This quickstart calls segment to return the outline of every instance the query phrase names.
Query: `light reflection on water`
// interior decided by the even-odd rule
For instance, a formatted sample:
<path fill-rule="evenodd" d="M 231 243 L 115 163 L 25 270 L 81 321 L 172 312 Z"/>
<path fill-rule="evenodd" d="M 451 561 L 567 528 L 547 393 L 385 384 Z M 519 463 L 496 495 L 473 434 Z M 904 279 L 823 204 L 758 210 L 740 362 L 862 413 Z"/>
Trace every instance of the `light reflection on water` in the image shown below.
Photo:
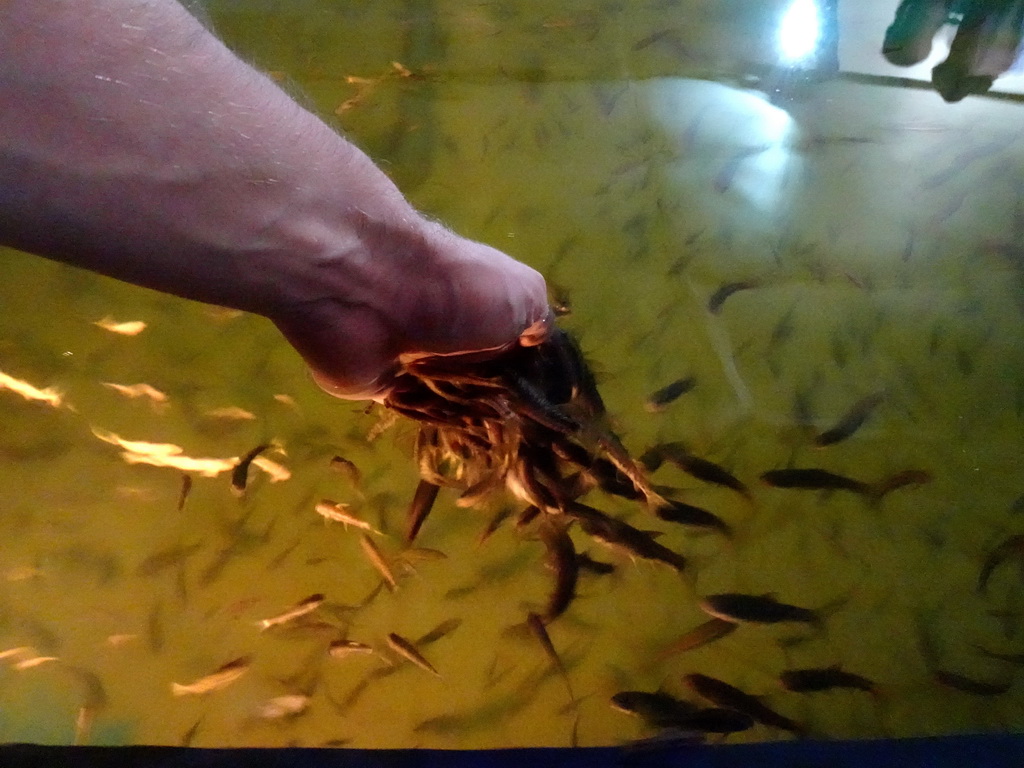
<path fill-rule="evenodd" d="M 637 721 L 607 707 L 610 695 L 626 688 L 684 693 L 685 673 L 710 673 L 756 694 L 818 735 L 871 737 L 1019 728 L 1024 719 L 1018 666 L 977 651 L 1022 652 L 1017 565 L 997 566 L 983 596 L 975 587 L 987 553 L 1024 526 L 1019 517 L 1022 387 L 1017 116 L 1010 105 L 974 101 L 969 111 L 946 108 L 933 94 L 892 92 L 838 81 L 809 82 L 780 97 L 745 88 L 739 62 L 769 57 L 753 17 L 667 25 L 657 3 L 618 13 L 571 5 L 563 14 L 519 4 L 263 5 L 257 12 L 225 4 L 212 15 L 229 39 L 300 90 L 386 166 L 418 206 L 536 266 L 570 295 L 574 312 L 562 321 L 581 338 L 625 443 L 637 454 L 658 441 L 681 440 L 751 484 L 754 504 L 666 467 L 654 479 L 690 489 L 687 500 L 713 510 L 740 532 L 733 544 L 648 523 L 627 504 L 600 502 L 692 558 L 694 585 L 666 569 L 616 556 L 614 575 L 584 577 L 575 603 L 549 630 L 579 695 L 579 742 L 604 745 L 648 734 Z M 400 424 L 367 442 L 379 415 L 320 394 L 269 323 L 158 295 L 26 256 L 5 253 L 0 369 L 40 387 L 58 387 L 72 407 L 52 408 L 1 391 L 0 650 L 24 645 L 60 660 L 20 671 L 3 661 L 0 739 L 70 743 L 93 674 L 104 690 L 89 737 L 93 743 L 498 747 L 568 743 L 574 720 L 562 683 L 533 639 L 515 628 L 551 587 L 542 544 L 506 525 L 481 545 L 477 540 L 492 510 L 462 510 L 443 492 L 418 544 L 449 556 L 410 564 L 396 593 L 373 594 L 380 578 L 363 556 L 356 531 L 325 522 L 313 509 L 322 497 L 344 502 L 384 533 L 380 547 L 394 559 L 415 483 L 411 427 Z M 824 634 L 749 625 L 699 650 L 655 662 L 665 645 L 706 619 L 696 596 L 731 591 L 770 593 L 799 606 L 830 606 Z M 256 469 L 244 498 L 233 497 L 228 476 L 197 478 L 181 512 L 177 470 L 126 464 L 93 428 L 134 440 L 175 443 L 191 456 L 232 457 L 274 439 L 292 478 L 276 484 Z M 822 466 L 869 482 L 908 468 L 929 470 L 933 482 L 896 491 L 875 508 L 856 496 L 770 489 L 757 482 L 762 471 L 788 466 Z M 388 632 L 414 639 L 455 618 L 460 625 L 423 649 L 442 679 L 405 664 L 392 669 L 377 655 L 331 659 L 326 646 L 340 636 L 384 650 Z M 875 680 L 882 692 L 784 693 L 776 678 L 786 667 L 835 665 Z M 883 391 L 883 403 L 849 440 L 821 450 L 810 443 L 862 397 Z M 170 689 L 248 655 L 253 667 L 233 685 L 203 697 L 172 697 Z M 327 597 L 308 625 L 261 632 L 258 623 L 316 592 Z M 1006 695 L 978 695 L 937 685 L 929 663 L 974 680 L 1013 684 Z M 301 716 L 269 720 L 256 717 L 262 703 L 288 693 L 312 696 Z M 658 414 L 644 408 L 649 393 L 689 375 L 698 385 Z M 166 405 L 126 397 L 101 382 L 147 383 L 167 395 Z M 148 323 L 139 336 L 120 336 L 93 325 L 105 317 Z M 361 489 L 329 466 L 337 453 L 361 468 Z M 710 313 L 707 302 L 724 284 L 754 283 Z M 577 549 L 610 557 L 576 530 Z M 760 726 L 738 739 L 784 738 Z M 256 419 L 210 415 L 231 406 Z M 347 75 L 374 79 L 373 88 L 345 81 Z"/>

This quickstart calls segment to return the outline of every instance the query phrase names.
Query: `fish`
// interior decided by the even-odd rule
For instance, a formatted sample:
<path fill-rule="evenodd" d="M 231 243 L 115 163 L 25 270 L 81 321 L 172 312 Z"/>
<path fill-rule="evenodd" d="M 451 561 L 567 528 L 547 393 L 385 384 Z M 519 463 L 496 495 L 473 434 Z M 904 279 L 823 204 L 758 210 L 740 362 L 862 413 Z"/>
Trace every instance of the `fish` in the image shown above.
<path fill-rule="evenodd" d="M 679 723 L 694 713 L 699 708 L 691 703 L 677 698 L 663 691 L 648 692 L 631 690 L 618 692 L 611 697 L 610 704 L 614 710 L 640 717 L 649 727 L 661 729 L 679 727 Z"/>
<path fill-rule="evenodd" d="M 596 540 L 612 548 L 623 550 L 631 556 L 662 562 L 679 572 L 685 571 L 686 557 L 657 543 L 651 535 L 584 504 L 572 501 L 567 507 L 566 512 L 577 521 L 586 533 Z"/>
<path fill-rule="evenodd" d="M 392 569 L 379 548 L 366 534 L 362 534 L 360 538 L 360 544 L 367 558 L 383 578 L 389 590 L 394 591 L 398 586 L 396 578 Z"/>
<path fill-rule="evenodd" d="M 362 643 L 345 639 L 332 641 L 328 648 L 328 653 L 331 658 L 340 659 L 356 654 L 370 654 L 374 653 L 374 649 L 369 645 Z"/>
<path fill-rule="evenodd" d="M 935 680 L 945 686 L 967 693 L 984 696 L 1005 694 L 1013 687 L 1013 679 L 1000 682 L 981 681 L 946 670 L 936 669 L 932 673 Z"/>
<path fill-rule="evenodd" d="M 247 672 L 251 665 L 251 658 L 247 656 L 242 656 L 222 666 L 212 673 L 187 684 L 171 683 L 171 690 L 174 696 L 195 695 L 201 695 L 223 689 L 237 680 Z"/>
<path fill-rule="evenodd" d="M 330 461 L 330 468 L 342 475 L 357 489 L 361 489 L 362 485 L 362 473 L 353 461 L 339 455 L 334 455 Z"/>
<path fill-rule="evenodd" d="M 805 728 L 797 722 L 774 711 L 762 703 L 760 699 L 718 679 L 698 673 L 684 675 L 684 681 L 689 688 L 699 695 L 717 706 L 728 708 L 748 715 L 759 723 L 800 735 L 804 733 Z"/>
<path fill-rule="evenodd" d="M 303 616 L 310 614 L 322 605 L 325 599 L 325 595 L 321 593 L 315 593 L 297 603 L 295 606 L 280 614 L 257 622 L 262 631 L 291 622 Z"/>
<path fill-rule="evenodd" d="M 660 519 L 670 522 L 696 527 L 715 530 L 729 537 L 732 533 L 731 527 L 722 520 L 712 513 L 699 507 L 675 500 L 666 500 L 654 509 L 656 516 Z"/>
<path fill-rule="evenodd" d="M 348 505 L 340 503 L 328 499 L 324 499 L 316 504 L 315 511 L 327 520 L 341 522 L 347 530 L 349 525 L 378 535 L 384 535 L 369 523 L 348 511 Z"/>
<path fill-rule="evenodd" d="M 182 472 L 181 483 L 176 507 L 178 512 L 183 511 L 186 502 L 193 486 L 193 481 L 191 476 L 187 473 Z"/>
<path fill-rule="evenodd" d="M 411 662 L 418 667 L 440 678 L 440 674 L 432 664 L 418 651 L 414 645 L 404 638 L 394 632 L 387 635 L 387 642 L 389 647 L 400 656 Z"/>
<path fill-rule="evenodd" d="M 407 526 L 405 539 L 407 543 L 413 543 L 432 508 L 437 496 L 440 486 L 425 480 L 421 479 L 418 484 L 407 514 Z"/>
<path fill-rule="evenodd" d="M 713 314 L 718 314 L 721 310 L 723 304 L 728 298 L 739 291 L 753 289 L 759 287 L 760 283 L 752 280 L 746 280 L 744 281 L 737 281 L 728 283 L 720 287 L 709 299 L 707 306 L 708 311 Z"/>
<path fill-rule="evenodd" d="M 149 577 L 154 576 L 167 569 L 182 562 L 203 548 L 202 544 L 196 543 L 189 545 L 177 544 L 146 557 L 139 565 L 136 570 L 136 575 L 142 577 Z"/>
<path fill-rule="evenodd" d="M 721 593 L 706 596 L 699 603 L 699 607 L 711 616 L 736 623 L 757 623 L 770 624 L 786 622 L 797 622 L 820 626 L 821 619 L 818 613 L 814 610 L 779 602 L 771 595 L 753 595 L 737 593 Z"/>
<path fill-rule="evenodd" d="M 676 654 L 697 649 L 727 636 L 737 629 L 738 623 L 718 617 L 714 617 L 687 632 L 671 643 L 657 657 L 662 660 Z"/>
<path fill-rule="evenodd" d="M 249 411 L 236 406 L 226 406 L 217 408 L 209 409 L 203 412 L 203 416 L 214 419 L 233 420 L 239 421 L 254 420 L 257 418 L 255 414 Z"/>
<path fill-rule="evenodd" d="M 794 692 L 818 692 L 841 688 L 861 690 L 873 694 L 877 694 L 877 689 L 873 682 L 858 674 L 847 672 L 836 666 L 824 668 L 807 668 L 786 670 L 781 673 L 780 680 L 783 687 Z"/>
<path fill-rule="evenodd" d="M 884 393 L 878 392 L 866 396 L 855 403 L 845 415 L 839 420 L 835 426 L 817 435 L 813 441 L 815 446 L 821 448 L 836 444 L 849 438 L 864 424 L 873 412 L 884 401 Z"/>
<path fill-rule="evenodd" d="M 989 650 L 982 646 L 977 644 L 972 644 L 974 648 L 984 655 L 988 657 L 1015 664 L 1024 664 L 1024 653 L 1004 653 Z"/>
<path fill-rule="evenodd" d="M 579 573 L 579 565 L 574 546 L 565 526 L 546 519 L 546 524 L 540 527 L 540 536 L 547 550 L 547 563 L 555 574 L 555 585 L 548 599 L 543 618 L 549 622 L 563 614 L 575 596 Z"/>
<path fill-rule="evenodd" d="M 16 393 L 28 400 L 40 401 L 46 403 L 52 407 L 60 407 L 64 401 L 63 394 L 55 388 L 51 387 L 40 389 L 24 381 L 11 376 L 0 371 L 0 389 L 6 389 Z"/>
<path fill-rule="evenodd" d="M 761 479 L 770 486 L 776 488 L 812 490 L 845 490 L 871 497 L 875 495 L 874 490 L 870 484 L 833 473 L 827 470 L 816 468 L 794 468 L 767 471 L 761 475 Z"/>
<path fill-rule="evenodd" d="M 101 382 L 102 386 L 106 387 L 128 398 L 133 399 L 140 397 L 145 397 L 155 404 L 165 403 L 169 397 L 163 392 L 145 383 L 139 383 L 131 385 L 126 385 L 110 382 Z"/>
<path fill-rule="evenodd" d="M 59 660 L 59 657 L 53 656 L 39 655 L 24 659 L 13 664 L 13 669 L 20 671 L 34 668 L 41 665 Z"/>
<path fill-rule="evenodd" d="M 654 447 L 643 455 L 649 457 L 648 461 L 654 461 L 653 455 L 659 458 L 658 464 L 666 460 L 696 479 L 733 490 L 749 500 L 750 496 L 747 486 L 724 468 L 706 459 L 701 458 L 689 453 L 684 444 L 680 442 L 663 443 Z"/>
<path fill-rule="evenodd" d="M 584 570 L 601 575 L 606 575 L 615 572 L 615 565 L 607 562 L 596 560 L 586 553 L 578 553 L 576 557 L 578 567 L 581 571 Z"/>
<path fill-rule="evenodd" d="M 988 583 L 993 572 L 999 565 L 1011 557 L 1016 557 L 1024 560 L 1024 534 L 1017 534 L 1007 538 L 991 551 L 983 564 L 978 578 L 977 591 L 983 594 L 987 591 Z"/>
<path fill-rule="evenodd" d="M 302 694 L 288 694 L 274 697 L 260 704 L 255 713 L 257 718 L 265 720 L 278 720 L 297 716 L 307 710 L 310 700 L 310 696 Z"/>
<path fill-rule="evenodd" d="M 462 625 L 462 620 L 458 618 L 452 618 L 443 621 L 423 635 L 415 640 L 414 646 L 420 647 L 431 644 L 439 640 L 458 629 Z"/>
<path fill-rule="evenodd" d="M 879 499 L 898 489 L 913 485 L 922 485 L 930 482 L 934 479 L 932 474 L 926 470 L 914 469 L 908 469 L 896 473 L 877 484 L 874 490 L 875 497 Z"/>
<path fill-rule="evenodd" d="M 231 487 L 233 494 L 240 497 L 245 493 L 247 482 L 249 468 L 255 458 L 261 453 L 271 447 L 271 443 L 265 443 L 257 446 L 251 450 L 239 460 L 232 470 L 231 479 Z"/>
<path fill-rule="evenodd" d="M 142 332 L 148 325 L 143 321 L 133 321 L 117 322 L 108 316 L 92 323 L 100 328 L 119 335 L 134 336 Z"/>
<path fill-rule="evenodd" d="M 680 397 L 693 389 L 696 385 L 696 378 L 691 376 L 676 380 L 649 395 L 645 402 L 645 409 L 652 414 L 663 411 L 667 406 Z"/>
<path fill-rule="evenodd" d="M 503 503 L 492 516 L 483 530 L 477 539 L 477 545 L 482 544 L 494 534 L 498 529 L 514 512 L 514 507 Z"/>
<path fill-rule="evenodd" d="M 548 634 L 544 621 L 537 613 L 529 612 L 527 616 L 527 625 L 542 647 L 546 655 L 565 683 L 571 703 L 576 700 L 568 673 Z"/>

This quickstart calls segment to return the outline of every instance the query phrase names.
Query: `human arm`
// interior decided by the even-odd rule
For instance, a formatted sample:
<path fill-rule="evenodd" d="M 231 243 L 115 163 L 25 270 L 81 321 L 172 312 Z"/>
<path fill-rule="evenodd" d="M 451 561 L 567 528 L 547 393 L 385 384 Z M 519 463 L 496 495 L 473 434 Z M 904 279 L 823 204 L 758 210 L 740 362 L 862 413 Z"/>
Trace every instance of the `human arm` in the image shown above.
<path fill-rule="evenodd" d="M 548 316 L 544 280 L 537 272 L 490 247 L 464 239 L 420 215 L 366 155 L 296 103 L 266 77 L 242 62 L 174 0 L 6 0 L 0 7 L 0 243 L 179 296 L 262 314 L 274 322 L 330 391 L 352 397 L 378 395 L 401 354 L 444 353 L 500 347 Z"/>

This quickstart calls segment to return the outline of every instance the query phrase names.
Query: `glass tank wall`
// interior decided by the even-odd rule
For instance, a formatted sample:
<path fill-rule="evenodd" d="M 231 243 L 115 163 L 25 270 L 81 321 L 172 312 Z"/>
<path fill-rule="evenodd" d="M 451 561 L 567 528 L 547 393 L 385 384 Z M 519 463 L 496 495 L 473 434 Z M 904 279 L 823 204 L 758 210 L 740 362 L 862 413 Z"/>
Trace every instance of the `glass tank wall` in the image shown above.
<path fill-rule="evenodd" d="M 1024 476 L 1024 287 L 1021 116 L 1012 74 L 986 94 L 948 104 L 927 84 L 930 66 L 897 70 L 879 53 L 896 2 L 454 1 L 218 0 L 205 13 L 230 45 L 375 157 L 420 209 L 540 269 L 595 372 L 616 429 L 633 455 L 675 441 L 736 479 L 734 488 L 667 461 L 651 477 L 729 524 L 732 537 L 659 521 L 634 503 L 596 495 L 587 499 L 688 558 L 684 573 L 610 549 L 574 526 L 572 543 L 611 572 L 582 570 L 570 608 L 546 628 L 553 648 L 545 648 L 525 620 L 547 602 L 554 580 L 535 528 L 516 525 L 513 497 L 479 508 L 456 507 L 457 491 L 443 489 L 413 548 L 401 539 L 417 478 L 413 424 L 321 393 L 268 321 L 146 291 L 10 250 L 0 260 L 0 739 L 49 743 L 471 748 L 618 744 L 655 734 L 644 719 L 609 704 L 622 691 L 660 692 L 697 703 L 693 674 L 713 677 L 754 696 L 797 728 L 759 723 L 729 741 L 919 735 L 1018 730 L 1024 725 Z M 838 669 L 867 679 L 867 686 L 796 692 L 786 670 Z M 725 631 L 705 599 L 724 592 L 755 596 L 754 614 Z M 375 530 L 365 532 L 317 514 L 324 498 L 346 505 Z M 813 620 L 767 622 L 757 609 L 778 602 L 813 611 Z M 232 466 L 265 443 L 241 494 L 232 492 Z M 362 541 L 373 539 L 398 585 L 387 590 Z M 404 658 L 390 634 L 409 640 L 438 674 Z"/>

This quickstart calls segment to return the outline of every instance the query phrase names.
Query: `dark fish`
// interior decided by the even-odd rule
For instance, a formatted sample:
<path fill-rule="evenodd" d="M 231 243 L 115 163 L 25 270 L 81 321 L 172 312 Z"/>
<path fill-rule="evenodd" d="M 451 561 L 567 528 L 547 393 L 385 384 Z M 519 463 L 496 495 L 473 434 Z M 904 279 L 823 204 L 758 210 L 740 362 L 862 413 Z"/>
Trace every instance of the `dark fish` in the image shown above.
<path fill-rule="evenodd" d="M 535 505 L 529 505 L 521 511 L 516 520 L 515 524 L 516 528 L 522 528 L 531 523 L 541 512 L 540 508 Z"/>
<path fill-rule="evenodd" d="M 748 730 L 754 726 L 756 720 L 751 715 L 732 708 L 716 707 L 699 709 L 684 718 L 678 723 L 678 727 L 686 731 L 694 731 L 712 734 L 727 734 L 740 732 Z"/>
<path fill-rule="evenodd" d="M 751 289 L 758 287 L 759 283 L 755 281 L 748 280 L 727 283 L 718 289 L 710 298 L 707 305 L 708 311 L 714 314 L 718 314 L 721 310 L 723 304 L 728 298 L 739 291 Z"/>
<path fill-rule="evenodd" d="M 612 696 L 610 702 L 612 708 L 622 712 L 640 717 L 649 727 L 661 729 L 679 727 L 679 723 L 696 712 L 698 708 L 694 705 L 664 692 L 622 691 Z"/>
<path fill-rule="evenodd" d="M 193 483 L 192 477 L 186 473 L 182 473 L 181 485 L 176 507 L 179 513 L 183 510 L 188 497 L 191 491 Z"/>
<path fill-rule="evenodd" d="M 149 577 L 154 576 L 167 569 L 182 562 L 195 553 L 202 549 L 203 545 L 199 543 L 188 545 L 176 544 L 171 547 L 157 552 L 145 558 L 139 565 L 135 574 L 142 577 Z"/>
<path fill-rule="evenodd" d="M 414 645 L 404 638 L 395 633 L 390 633 L 387 637 L 387 642 L 390 648 L 398 654 L 422 669 L 431 673 L 439 678 L 442 677 L 429 661 L 418 651 Z"/>
<path fill-rule="evenodd" d="M 270 443 L 258 445 L 247 453 L 235 466 L 232 471 L 231 480 L 231 488 L 233 493 L 237 496 L 242 496 L 246 489 L 248 473 L 249 468 L 255 458 L 270 447 Z"/>
<path fill-rule="evenodd" d="M 462 620 L 458 618 L 452 618 L 442 622 L 417 639 L 414 644 L 417 646 L 422 646 L 429 645 L 441 639 L 456 630 L 462 624 Z"/>
<path fill-rule="evenodd" d="M 412 543 L 415 539 L 424 522 L 429 514 L 436 499 L 440 487 L 426 480 L 420 480 L 418 484 L 407 514 L 407 529 L 405 539 L 407 543 Z"/>
<path fill-rule="evenodd" d="M 351 460 L 336 454 L 330 461 L 330 467 L 347 478 L 352 485 L 357 489 L 361 489 L 362 483 L 362 474 L 358 467 Z"/>
<path fill-rule="evenodd" d="M 986 559 L 980 571 L 977 589 L 979 593 L 986 593 L 988 582 L 992 573 L 998 566 L 1009 558 L 1015 556 L 1019 558 L 1024 558 L 1024 534 L 1018 534 L 1009 537 L 995 548 Z"/>
<path fill-rule="evenodd" d="M 998 682 L 981 681 L 941 669 L 937 669 L 932 672 L 935 680 L 944 685 L 970 694 L 987 696 L 1004 694 L 1011 689 L 1014 681 Z"/>
<path fill-rule="evenodd" d="M 836 666 L 825 668 L 809 668 L 786 670 L 780 676 L 780 681 L 785 689 L 796 692 L 816 692 L 825 691 L 837 688 L 850 688 L 864 691 L 874 694 L 878 693 L 875 685 L 865 677 L 842 670 Z"/>
<path fill-rule="evenodd" d="M 842 441 L 853 435 L 867 420 L 875 409 L 884 399 L 884 394 L 880 392 L 866 396 L 853 405 L 849 411 L 843 416 L 835 426 L 815 437 L 814 444 L 818 447 L 825 447 Z"/>
<path fill-rule="evenodd" d="M 495 533 L 500 526 L 511 516 L 514 510 L 511 505 L 503 504 L 489 520 L 487 524 L 477 540 L 477 545 L 482 544 Z"/>
<path fill-rule="evenodd" d="M 632 556 L 662 562 L 681 572 L 685 569 L 686 561 L 683 556 L 657 543 L 651 535 L 586 505 L 577 502 L 573 502 L 567 506 L 566 512 L 578 521 L 585 532 L 593 538 L 611 547 L 623 550 Z"/>
<path fill-rule="evenodd" d="M 756 721 L 765 725 L 797 734 L 804 733 L 804 726 L 774 711 L 762 703 L 760 699 L 718 679 L 698 673 L 685 675 L 684 681 L 694 692 L 716 705 L 734 710 L 748 715 Z"/>
<path fill-rule="evenodd" d="M 1006 653 L 991 651 L 977 644 L 973 644 L 974 648 L 984 655 L 988 657 L 1015 664 L 1024 664 L 1024 653 Z"/>
<path fill-rule="evenodd" d="M 615 568 L 614 564 L 596 560 L 586 553 L 578 553 L 576 557 L 577 563 L 580 570 L 585 570 L 595 574 L 606 575 L 614 572 Z"/>
<path fill-rule="evenodd" d="M 559 673 L 564 680 L 571 701 L 576 701 L 567 671 L 548 634 L 543 619 L 531 611 L 527 617 L 527 625 L 539 642 L 552 665 Z"/>
<path fill-rule="evenodd" d="M 555 573 L 555 585 L 549 597 L 543 617 L 545 621 L 550 621 L 564 613 L 574 597 L 579 573 L 579 565 L 573 543 L 564 525 L 549 520 L 541 527 L 540 536 L 547 550 L 547 563 Z"/>
<path fill-rule="evenodd" d="M 932 481 L 933 477 L 931 473 L 925 470 L 910 469 L 898 472 L 884 480 L 875 487 L 874 491 L 876 499 L 880 499 L 891 492 L 910 485 L 919 485 L 928 483 Z"/>
<path fill-rule="evenodd" d="M 821 621 L 817 611 L 779 602 L 769 595 L 752 595 L 737 593 L 722 593 L 706 596 L 699 604 L 702 610 L 717 618 L 738 623 L 744 622 L 769 624 L 787 622 L 799 622 L 819 626 Z"/>
<path fill-rule="evenodd" d="M 722 467 L 708 460 L 690 454 L 682 443 L 678 442 L 662 444 L 651 449 L 651 452 L 657 451 L 662 460 L 667 460 L 687 474 L 701 481 L 730 489 L 749 499 L 749 491 L 744 483 Z"/>
<path fill-rule="evenodd" d="M 693 389 L 696 384 L 696 379 L 691 376 L 678 379 L 651 394 L 645 402 L 645 409 L 652 413 L 663 411 L 666 406 Z"/>
<path fill-rule="evenodd" d="M 699 507 L 675 500 L 667 500 L 654 509 L 656 516 L 663 520 L 684 525 L 715 530 L 727 536 L 731 536 L 731 529 L 729 525 L 712 513 Z"/>
<path fill-rule="evenodd" d="M 725 637 L 737 629 L 738 625 L 736 622 L 715 617 L 687 632 L 667 646 L 659 655 L 659 659 L 664 659 L 670 656 L 699 648 Z"/>
<path fill-rule="evenodd" d="M 867 483 L 836 474 L 820 468 L 795 468 L 787 469 L 771 470 L 762 474 L 761 479 L 771 487 L 790 489 L 817 490 L 846 490 L 861 494 L 867 497 L 873 497 L 875 493 L 871 485 Z"/>

